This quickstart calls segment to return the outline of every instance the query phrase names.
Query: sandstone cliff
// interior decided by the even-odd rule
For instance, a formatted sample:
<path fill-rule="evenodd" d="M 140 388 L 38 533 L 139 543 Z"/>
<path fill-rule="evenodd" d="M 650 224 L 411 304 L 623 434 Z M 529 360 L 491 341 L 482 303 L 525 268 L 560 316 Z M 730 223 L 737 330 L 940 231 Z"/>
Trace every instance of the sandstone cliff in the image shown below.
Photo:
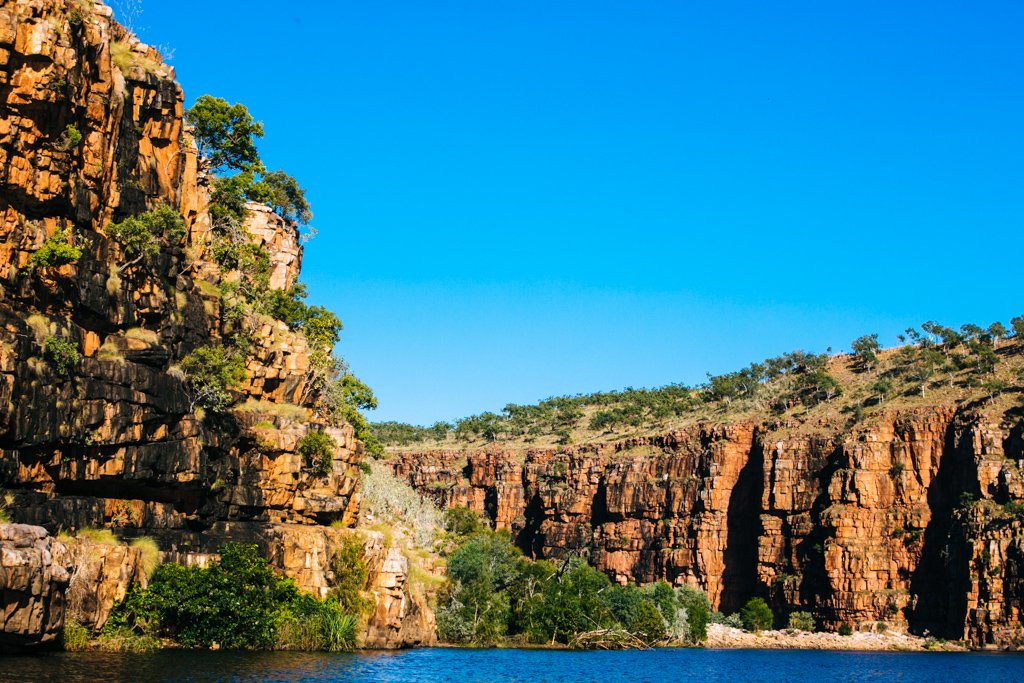
<path fill-rule="evenodd" d="M 111 527 L 124 539 L 146 534 L 156 539 L 167 560 L 200 561 L 227 539 L 260 542 L 277 566 L 295 577 L 302 588 L 322 593 L 330 586 L 330 523 L 350 527 L 358 518 L 357 482 L 364 449 L 349 425 L 325 428 L 338 445 L 325 474 L 310 467 L 297 450 L 300 439 L 320 420 L 306 402 L 310 350 L 302 334 L 267 316 L 251 315 L 245 320 L 255 344 L 248 354 L 245 378 L 230 413 L 203 416 L 192 410 L 183 381 L 173 365 L 196 347 L 217 342 L 239 323 L 225 314 L 219 283 L 231 279 L 210 257 L 209 187 L 182 119 L 184 94 L 160 56 L 113 20 L 110 8 L 90 0 L 20 0 L 0 6 L 0 486 L 9 500 L 5 510 L 15 521 L 41 525 L 53 533 L 91 527 Z M 105 236 L 105 226 L 163 203 L 181 211 L 188 233 L 182 242 L 163 247 L 149 268 L 122 269 L 120 247 Z M 269 256 L 271 288 L 287 289 L 297 281 L 302 255 L 298 229 L 265 206 L 250 204 L 244 228 L 250 241 Z M 112 602 L 134 578 L 133 559 L 124 554 L 93 568 L 100 578 L 79 574 L 79 592 L 97 594 L 82 600 L 85 624 L 101 625 Z M 52 267 L 34 264 L 31 257 L 54 235 L 62 235 L 82 253 L 76 261 Z M 45 360 L 45 343 L 49 338 L 67 339 L 81 356 L 63 371 Z M 379 644 L 397 647 L 406 641 L 390 633 Z M 383 630 L 397 612 L 386 602 Z M 367 553 L 382 552 L 369 542 Z"/>
<path fill-rule="evenodd" d="M 395 453 L 390 463 L 394 472 L 443 505 L 467 506 L 512 532 L 517 543 L 528 555 L 547 558 L 577 551 L 619 582 L 665 579 L 706 589 L 715 608 L 731 613 L 756 594 L 768 598 L 778 614 L 808 608 L 828 628 L 850 623 L 865 631 L 882 624 L 985 646 L 1020 647 L 1024 642 L 1021 608 L 1024 533 L 1018 506 L 1024 497 L 1022 423 L 1019 408 L 1003 413 L 952 405 L 887 412 L 865 423 L 825 426 L 813 433 L 791 433 L 779 423 L 696 424 L 664 434 L 606 444 L 529 449 L 523 452 L 495 448 Z"/>

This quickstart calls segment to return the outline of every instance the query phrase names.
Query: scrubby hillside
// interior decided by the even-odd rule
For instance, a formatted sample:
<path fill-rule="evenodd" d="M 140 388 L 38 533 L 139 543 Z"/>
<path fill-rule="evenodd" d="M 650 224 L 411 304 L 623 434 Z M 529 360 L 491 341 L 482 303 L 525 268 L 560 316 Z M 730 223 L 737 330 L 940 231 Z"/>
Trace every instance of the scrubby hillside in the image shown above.
<path fill-rule="evenodd" d="M 986 646 L 1019 647 L 1024 641 L 1021 610 L 1024 593 L 1024 377 L 1024 319 L 1014 318 L 1012 336 L 999 323 L 984 330 L 970 325 L 956 331 L 931 323 L 909 332 L 901 347 L 882 351 L 873 336 L 855 341 L 856 353 L 833 356 L 796 353 L 758 363 L 692 389 L 680 386 L 555 399 L 426 429 L 399 425 L 374 426 L 389 447 L 386 462 L 394 472 L 444 507 L 467 507 L 507 530 L 525 554 L 541 559 L 580 555 L 619 583 L 665 581 L 706 590 L 714 609 L 734 613 L 752 597 L 765 597 L 780 625 L 792 614 L 807 612 L 825 628 L 906 629 Z"/>
<path fill-rule="evenodd" d="M 825 424 L 835 425 L 863 420 L 881 411 L 951 403 L 1015 404 L 1024 388 L 1024 355 L 1020 352 L 1024 331 L 1024 316 L 1012 319 L 1009 329 L 999 321 L 985 328 L 966 323 L 958 331 L 930 321 L 899 336 L 900 346 L 883 350 L 876 335 L 863 336 L 850 344 L 856 352 L 836 355 L 797 351 L 754 363 L 738 371 L 718 376 L 708 375 L 707 382 L 692 387 L 677 383 L 653 389 L 634 389 L 548 398 L 533 405 L 508 404 L 498 413 L 486 412 L 449 423 L 441 422 L 425 427 L 393 422 L 372 424 L 373 431 L 384 445 L 393 449 L 414 446 L 418 449 L 477 447 L 492 443 L 508 448 L 611 442 L 626 437 L 662 432 L 700 422 L 772 419 L 791 429 L 815 429 Z"/>

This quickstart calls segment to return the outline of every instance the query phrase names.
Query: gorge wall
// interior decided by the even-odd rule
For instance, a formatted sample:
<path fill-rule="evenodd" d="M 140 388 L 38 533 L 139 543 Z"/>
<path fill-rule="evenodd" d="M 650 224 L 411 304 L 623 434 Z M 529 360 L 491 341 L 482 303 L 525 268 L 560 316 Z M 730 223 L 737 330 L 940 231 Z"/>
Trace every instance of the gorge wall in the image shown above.
<path fill-rule="evenodd" d="M 929 409 L 887 412 L 878 419 L 851 427 L 822 427 L 816 434 L 793 435 L 785 425 L 765 423 L 699 424 L 661 435 L 631 439 L 612 444 L 535 449 L 520 453 L 494 449 L 395 453 L 390 463 L 394 471 L 441 504 L 470 507 L 511 532 L 517 544 L 532 557 L 551 558 L 579 552 L 618 582 L 666 580 L 706 590 L 715 608 L 731 613 L 756 594 L 769 600 L 778 615 L 806 608 L 827 628 L 847 624 L 870 630 L 882 623 L 950 639 L 965 639 L 975 646 L 1024 646 L 1021 597 L 1024 592 L 1024 518 L 1014 506 L 1024 500 L 1024 426 L 1019 409 L 994 417 L 968 407 L 939 406 Z"/>
<path fill-rule="evenodd" d="M 296 578 L 301 587 L 322 595 L 331 587 L 331 555 L 340 540 L 357 520 L 359 467 L 364 451 L 349 425 L 324 427 L 338 445 L 325 475 L 310 468 L 296 448 L 300 438 L 323 421 L 303 399 L 309 378 L 309 351 L 304 335 L 267 316 L 251 316 L 241 323 L 225 315 L 219 284 L 233 276 L 217 267 L 210 255 L 209 185 L 183 122 L 183 93 L 162 57 L 113 20 L 110 8 L 87 0 L 20 0 L 0 5 L 0 489 L 12 521 L 72 532 L 87 527 L 107 527 L 126 540 L 142 534 L 156 539 L 166 560 L 201 561 L 228 539 L 258 543 L 277 566 Z M 238 324 L 248 324 L 254 342 L 232 411 L 204 416 L 193 410 L 176 362 L 201 345 L 216 344 Z M 414 605 L 395 561 L 386 570 L 381 539 L 366 539 L 373 589 L 382 605 L 382 616 L 368 625 L 369 645 L 400 646 L 432 639 L 431 625 L 419 632 L 396 625 Z M 127 259 L 104 232 L 104 226 L 163 204 L 179 209 L 189 233 L 180 243 L 164 246 L 147 267 L 122 268 Z M 250 205 L 245 227 L 249 238 L 271 258 L 270 287 L 287 290 L 297 279 L 302 255 L 297 227 L 261 205 Z M 31 258 L 55 234 L 82 250 L 76 262 L 40 267 Z M 45 342 L 53 337 L 70 341 L 80 356 L 64 372 L 45 360 Z"/>

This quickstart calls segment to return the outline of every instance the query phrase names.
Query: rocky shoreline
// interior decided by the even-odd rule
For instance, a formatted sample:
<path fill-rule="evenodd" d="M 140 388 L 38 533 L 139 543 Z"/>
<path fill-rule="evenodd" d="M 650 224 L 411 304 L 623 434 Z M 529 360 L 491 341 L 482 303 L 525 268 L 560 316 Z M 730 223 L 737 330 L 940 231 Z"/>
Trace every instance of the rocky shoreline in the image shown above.
<path fill-rule="evenodd" d="M 965 647 L 958 643 L 923 637 L 919 637 L 896 631 L 888 631 L 884 633 L 856 632 L 847 636 L 826 632 L 811 632 L 788 629 L 765 631 L 754 633 L 719 624 L 710 624 L 708 630 L 708 639 L 705 647 L 711 649 L 781 649 L 865 651 L 968 651 Z"/>

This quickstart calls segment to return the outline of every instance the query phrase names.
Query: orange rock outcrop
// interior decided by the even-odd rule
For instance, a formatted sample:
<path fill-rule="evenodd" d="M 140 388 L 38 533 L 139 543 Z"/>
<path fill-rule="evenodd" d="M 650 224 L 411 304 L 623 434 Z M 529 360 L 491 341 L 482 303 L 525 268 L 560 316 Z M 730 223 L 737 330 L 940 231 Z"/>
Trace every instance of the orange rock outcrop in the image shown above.
<path fill-rule="evenodd" d="M 996 422 L 968 408 L 943 407 L 885 414 L 873 423 L 822 430 L 822 434 L 786 436 L 785 425 L 752 423 L 692 426 L 659 436 L 636 438 L 613 444 L 530 450 L 523 454 L 499 450 L 416 452 L 395 454 L 392 470 L 441 504 L 466 506 L 483 514 L 499 528 L 508 528 L 523 551 L 541 559 L 579 552 L 618 582 L 666 580 L 703 588 L 716 608 L 731 613 L 756 594 L 769 599 L 778 615 L 806 608 L 831 629 L 845 623 L 870 631 L 879 623 L 971 642 L 975 646 L 1019 646 L 1024 635 L 1020 609 L 1022 593 L 1021 522 L 1015 507 L 1024 499 L 1022 425 L 1019 415 L 1009 414 Z"/>

